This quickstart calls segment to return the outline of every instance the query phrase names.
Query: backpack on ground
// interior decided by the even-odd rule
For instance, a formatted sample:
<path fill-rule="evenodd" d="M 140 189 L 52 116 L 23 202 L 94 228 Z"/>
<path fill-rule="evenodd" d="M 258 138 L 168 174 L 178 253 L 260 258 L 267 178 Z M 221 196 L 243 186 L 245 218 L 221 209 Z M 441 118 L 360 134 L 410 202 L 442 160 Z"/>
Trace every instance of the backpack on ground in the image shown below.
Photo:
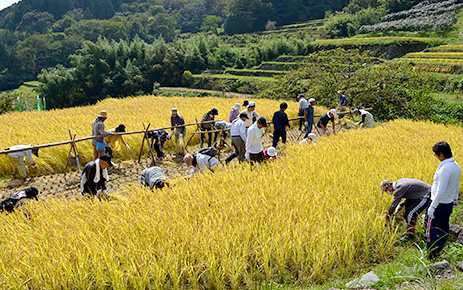
<path fill-rule="evenodd" d="M 215 148 L 211 147 L 207 147 L 199 149 L 197 153 L 208 155 L 208 156 L 213 157 L 217 156 L 217 150 L 216 152 Z"/>

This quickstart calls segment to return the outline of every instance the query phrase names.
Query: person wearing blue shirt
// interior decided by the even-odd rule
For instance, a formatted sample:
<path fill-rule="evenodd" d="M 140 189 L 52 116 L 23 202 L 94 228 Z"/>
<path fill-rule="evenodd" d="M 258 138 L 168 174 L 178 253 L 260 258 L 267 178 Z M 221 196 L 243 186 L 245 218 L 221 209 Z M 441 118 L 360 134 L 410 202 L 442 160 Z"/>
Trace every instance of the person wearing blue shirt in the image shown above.
<path fill-rule="evenodd" d="M 306 132 L 304 138 L 307 138 L 310 133 L 312 132 L 312 128 L 314 124 L 314 108 L 315 100 L 314 98 L 310 98 L 308 101 L 309 104 L 304 111 L 304 118 L 305 122 L 304 124 L 306 128 Z"/>
<path fill-rule="evenodd" d="M 349 105 L 348 99 L 347 98 L 342 90 L 340 90 L 336 92 L 338 93 L 340 103 L 339 104 L 339 111 L 344 111 L 348 109 Z M 343 115 L 339 115 L 339 119 L 341 119 L 345 116 Z"/>
<path fill-rule="evenodd" d="M 276 147 L 281 136 L 281 138 L 283 143 L 286 143 L 287 140 L 286 135 L 286 125 L 289 129 L 290 126 L 289 121 L 287 115 L 285 111 L 288 107 L 287 103 L 283 101 L 280 105 L 280 110 L 274 113 L 274 115 L 272 121 L 274 126 L 273 141 L 273 147 Z"/>

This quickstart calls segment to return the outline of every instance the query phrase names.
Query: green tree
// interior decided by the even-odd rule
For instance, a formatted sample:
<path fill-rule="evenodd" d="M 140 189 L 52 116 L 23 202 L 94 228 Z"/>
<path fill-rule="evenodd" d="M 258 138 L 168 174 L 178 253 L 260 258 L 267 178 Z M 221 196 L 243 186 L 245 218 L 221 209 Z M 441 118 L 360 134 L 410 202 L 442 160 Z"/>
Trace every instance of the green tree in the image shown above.
<path fill-rule="evenodd" d="M 222 18 L 218 16 L 211 15 L 207 15 L 203 20 L 203 22 L 200 29 L 203 32 L 208 32 L 210 31 L 217 35 L 218 34 L 218 30 L 219 25 L 222 21 Z"/>

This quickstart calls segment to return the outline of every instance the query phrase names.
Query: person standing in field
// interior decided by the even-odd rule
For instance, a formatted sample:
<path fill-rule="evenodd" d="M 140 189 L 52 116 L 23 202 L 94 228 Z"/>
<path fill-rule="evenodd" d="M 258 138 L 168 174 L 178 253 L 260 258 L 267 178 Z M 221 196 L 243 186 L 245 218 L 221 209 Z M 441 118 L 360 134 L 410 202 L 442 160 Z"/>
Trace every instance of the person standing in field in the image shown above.
<path fill-rule="evenodd" d="M 298 102 L 299 100 L 299 107 L 298 116 L 300 117 L 304 116 L 304 113 L 309 104 L 308 103 L 303 94 L 300 94 L 297 97 Z M 299 131 L 302 130 L 302 125 L 304 122 L 304 118 L 300 118 L 299 121 Z"/>
<path fill-rule="evenodd" d="M 92 136 L 100 136 L 92 139 L 93 150 L 94 154 L 94 160 L 98 159 L 100 155 L 104 154 L 105 148 L 106 148 L 104 140 L 105 137 L 113 134 L 105 131 L 105 127 L 104 122 L 108 117 L 108 113 L 104 110 L 103 109 L 92 124 Z"/>
<path fill-rule="evenodd" d="M 403 178 L 394 182 L 387 180 L 385 180 L 380 183 L 380 187 L 382 191 L 381 194 L 385 193 L 395 196 L 388 210 L 387 218 L 390 218 L 403 207 L 399 204 L 403 198 L 404 199 L 405 211 L 405 217 L 407 224 L 407 230 L 404 236 L 399 240 L 403 241 L 407 241 L 415 236 L 415 227 L 418 215 L 430 205 L 430 199 L 431 185 L 420 180 L 408 178 Z"/>
<path fill-rule="evenodd" d="M 426 233 L 428 254 L 428 258 L 432 259 L 436 258 L 438 254 L 444 247 L 449 235 L 449 218 L 453 210 L 453 207 L 458 205 L 459 192 L 461 169 L 458 163 L 454 160 L 450 146 L 447 142 L 442 141 L 435 144 L 432 149 L 437 159 L 441 161 L 435 173 L 431 190 L 431 202 L 427 210 L 425 222 Z"/>
<path fill-rule="evenodd" d="M 32 156 L 32 153 L 38 157 L 38 149 L 32 149 L 32 146 L 33 145 L 16 145 L 10 147 L 4 150 L 15 150 L 26 149 L 31 148 L 31 149 L 27 150 L 9 153 L 8 156 L 14 166 L 13 171 L 13 177 L 16 173 L 25 181 L 30 181 L 26 174 L 27 168 L 24 162 L 26 157 L 29 161 L 32 167 L 32 168 L 36 168 L 36 163 Z"/>
<path fill-rule="evenodd" d="M 229 122 L 232 123 L 236 118 L 237 120 L 238 116 L 240 113 L 241 108 L 239 103 L 236 103 L 232 108 L 229 117 Z"/>
<path fill-rule="evenodd" d="M 101 196 L 102 194 L 107 195 L 106 182 L 109 181 L 109 177 L 107 168 L 115 165 L 111 161 L 111 156 L 107 154 L 102 154 L 97 160 L 93 161 L 87 163 L 83 169 L 80 182 L 80 188 L 82 195 L 87 193 L 94 196 Z"/>
<path fill-rule="evenodd" d="M 164 143 L 168 140 L 171 140 L 171 137 L 166 130 L 162 129 L 160 130 L 152 131 L 147 134 L 148 138 L 151 138 L 152 142 L 152 146 L 156 152 L 157 154 L 157 160 L 162 160 L 165 156 L 164 152 L 163 151 L 163 147 Z"/>
<path fill-rule="evenodd" d="M 286 132 L 286 127 L 290 128 L 289 120 L 285 111 L 288 107 L 287 103 L 283 101 L 280 105 L 280 110 L 274 113 L 274 115 L 272 121 L 274 126 L 273 139 L 273 147 L 277 148 L 276 147 L 281 136 L 281 138 L 283 143 L 286 143 L 287 139 Z"/>
<path fill-rule="evenodd" d="M 322 115 L 318 122 L 317 123 L 317 129 L 321 137 L 322 136 L 326 134 L 329 135 L 330 133 L 329 129 L 327 127 L 329 121 L 331 121 L 332 125 L 333 133 L 335 133 L 335 121 L 336 111 L 335 109 L 331 109 L 330 111 Z"/>
<path fill-rule="evenodd" d="M 261 163 L 266 159 L 263 152 L 262 141 L 262 137 L 265 132 L 263 128 L 268 126 L 265 117 L 260 117 L 254 124 L 249 127 L 247 131 L 246 146 L 246 159 L 250 160 L 251 164 L 256 163 Z"/>
<path fill-rule="evenodd" d="M 338 90 L 337 93 L 339 97 L 339 111 L 344 111 L 348 110 L 349 106 L 349 103 L 347 98 L 342 90 Z M 345 116 L 341 115 L 340 116 L 339 118 L 341 119 Z"/>
<path fill-rule="evenodd" d="M 248 119 L 246 119 L 245 124 L 246 128 L 248 128 L 258 120 L 259 118 L 258 114 L 255 112 L 255 108 L 256 106 L 255 102 L 251 101 L 241 113 L 246 113 Z"/>
<path fill-rule="evenodd" d="M 366 127 L 373 128 L 374 124 L 374 120 L 373 115 L 369 112 L 365 110 L 360 109 L 354 109 L 353 114 L 355 116 L 361 116 L 362 120 L 358 123 L 356 123 L 362 127 Z"/>
<path fill-rule="evenodd" d="M 308 101 L 308 105 L 309 104 L 304 111 L 304 124 L 306 128 L 306 132 L 304 138 L 307 138 L 310 133 L 312 132 L 312 128 L 314 124 L 314 110 L 315 100 L 314 98 L 310 98 Z"/>
<path fill-rule="evenodd" d="M 225 161 L 227 165 L 230 162 L 237 156 L 240 163 L 245 160 L 245 150 L 246 152 L 245 144 L 247 132 L 245 125 L 245 120 L 248 118 L 246 113 L 240 113 L 239 118 L 235 119 L 232 123 L 230 133 L 232 145 L 235 150 Z"/>
<path fill-rule="evenodd" d="M 218 110 L 214 107 L 213 109 L 206 113 L 203 117 L 201 121 L 201 131 L 212 131 L 215 122 L 211 122 L 215 120 L 215 116 L 218 115 Z M 203 146 L 205 135 L 206 134 L 202 133 L 200 135 L 200 148 L 204 147 Z M 212 133 L 208 133 L 208 146 L 211 147 L 212 143 Z M 214 135 L 217 136 L 217 134 Z"/>
<path fill-rule="evenodd" d="M 171 126 L 176 128 L 172 128 L 171 136 L 175 136 L 176 152 L 177 156 L 183 156 L 184 154 L 184 139 L 186 135 L 186 131 L 185 122 L 182 116 L 178 114 L 178 109 L 176 108 L 172 108 L 170 114 L 171 112 Z"/>
<path fill-rule="evenodd" d="M 115 133 L 126 132 L 125 128 L 126 128 L 124 124 L 120 124 L 118 127 L 110 129 L 106 132 L 111 133 L 113 133 L 113 135 L 109 136 L 105 138 L 106 147 L 105 149 L 105 153 L 110 155 L 112 158 L 113 154 L 113 149 L 115 150 L 119 149 L 119 143 L 121 142 L 126 146 L 127 150 L 131 150 L 130 146 L 127 144 L 121 135 L 114 134 Z"/>

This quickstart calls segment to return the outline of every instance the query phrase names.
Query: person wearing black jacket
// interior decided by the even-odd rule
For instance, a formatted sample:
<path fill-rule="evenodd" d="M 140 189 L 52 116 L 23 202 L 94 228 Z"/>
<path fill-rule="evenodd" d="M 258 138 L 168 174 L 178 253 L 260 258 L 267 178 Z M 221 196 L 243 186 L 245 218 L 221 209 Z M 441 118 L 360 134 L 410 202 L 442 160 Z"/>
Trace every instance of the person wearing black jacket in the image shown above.
<path fill-rule="evenodd" d="M 107 168 L 114 166 L 111 161 L 111 157 L 107 154 L 102 154 L 97 160 L 87 163 L 82 171 L 80 188 L 82 194 L 89 193 L 90 195 L 99 196 L 102 194 L 107 194 L 106 186 L 105 184 L 109 179 Z"/>
<path fill-rule="evenodd" d="M 281 136 L 281 138 L 283 143 L 286 143 L 287 140 L 286 135 L 286 125 L 289 129 L 290 127 L 289 121 L 286 112 L 285 111 L 288 107 L 287 103 L 283 101 L 280 105 L 280 110 L 274 113 L 274 115 L 272 121 L 274 126 L 273 139 L 273 147 L 277 148 L 276 147 Z"/>
<path fill-rule="evenodd" d="M 28 200 L 34 199 L 38 200 L 38 191 L 35 187 L 31 187 L 16 193 L 7 198 L 0 202 L 0 209 L 1 211 L 5 211 L 9 213 L 14 212 L 14 210 L 18 208 Z"/>

